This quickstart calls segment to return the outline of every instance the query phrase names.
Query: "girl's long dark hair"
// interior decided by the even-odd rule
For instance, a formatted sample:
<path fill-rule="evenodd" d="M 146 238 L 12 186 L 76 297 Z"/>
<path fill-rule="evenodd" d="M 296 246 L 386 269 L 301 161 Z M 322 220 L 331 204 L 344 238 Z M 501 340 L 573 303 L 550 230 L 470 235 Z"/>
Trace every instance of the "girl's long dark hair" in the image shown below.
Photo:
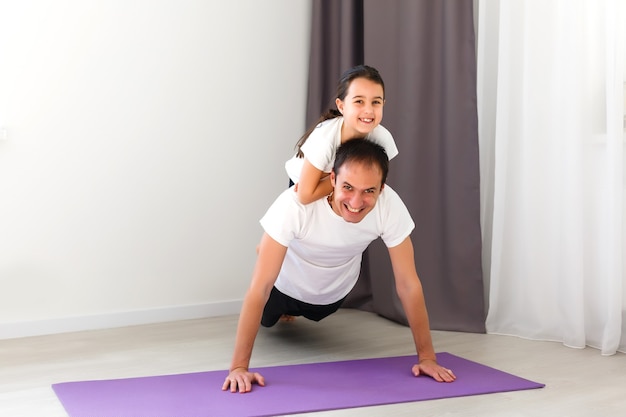
<path fill-rule="evenodd" d="M 343 73 L 337 85 L 336 94 L 335 98 L 339 98 L 342 102 L 345 98 L 350 85 L 353 80 L 359 78 L 364 78 L 374 82 L 382 86 L 383 90 L 383 97 L 385 89 L 383 80 L 378 70 L 370 66 L 364 65 L 359 65 L 349 69 Z M 296 145 L 297 153 L 297 157 L 301 158 L 305 157 L 301 149 L 301 148 L 318 124 L 330 119 L 338 117 L 342 115 L 337 109 L 330 109 L 323 113 L 317 122 L 311 126 L 299 140 Z"/>

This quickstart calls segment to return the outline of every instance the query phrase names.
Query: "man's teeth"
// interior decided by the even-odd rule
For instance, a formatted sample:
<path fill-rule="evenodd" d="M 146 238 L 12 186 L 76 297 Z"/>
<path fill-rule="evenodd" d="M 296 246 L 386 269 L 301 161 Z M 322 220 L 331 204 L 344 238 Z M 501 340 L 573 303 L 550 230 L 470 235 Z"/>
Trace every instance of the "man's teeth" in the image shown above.
<path fill-rule="evenodd" d="M 361 210 L 359 209 L 354 209 L 346 205 L 346 207 L 348 210 L 349 211 L 353 213 L 357 213 Z"/>

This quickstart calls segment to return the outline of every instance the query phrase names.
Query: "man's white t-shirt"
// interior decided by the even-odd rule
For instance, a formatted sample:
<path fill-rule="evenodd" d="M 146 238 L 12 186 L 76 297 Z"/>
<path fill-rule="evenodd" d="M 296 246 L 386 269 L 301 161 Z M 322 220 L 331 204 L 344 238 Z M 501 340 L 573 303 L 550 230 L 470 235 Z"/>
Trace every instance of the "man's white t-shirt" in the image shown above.
<path fill-rule="evenodd" d="M 307 160 L 315 167 L 323 172 L 329 173 L 332 169 L 335 159 L 336 152 L 341 143 L 341 130 L 343 123 L 343 117 L 337 117 L 318 124 L 301 148 Z M 378 144 L 384 148 L 387 154 L 389 160 L 397 156 L 398 150 L 392 135 L 388 130 L 381 125 L 377 126 L 364 138 Z M 295 155 L 285 163 L 285 168 L 289 177 L 294 183 L 298 183 L 304 162 L 304 158 L 299 158 Z"/>
<path fill-rule="evenodd" d="M 262 226 L 267 234 L 282 245 L 288 247 L 286 255 L 275 285 L 278 290 L 291 297 L 311 304 L 324 305 L 331 304 L 345 297 L 356 283 L 360 272 L 362 254 L 371 242 L 380 236 L 388 248 L 397 246 L 409 236 L 415 226 L 408 210 L 396 192 L 386 185 L 381 192 L 374 208 L 360 223 L 349 223 L 333 211 L 325 197 L 307 205 L 300 204 L 292 187 L 284 191 L 275 201 L 260 221 Z"/>

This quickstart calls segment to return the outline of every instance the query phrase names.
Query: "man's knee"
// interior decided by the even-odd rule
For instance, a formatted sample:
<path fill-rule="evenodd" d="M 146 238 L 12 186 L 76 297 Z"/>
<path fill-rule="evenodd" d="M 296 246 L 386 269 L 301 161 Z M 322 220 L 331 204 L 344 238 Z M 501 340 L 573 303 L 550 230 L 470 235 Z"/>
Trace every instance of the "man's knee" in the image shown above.
<path fill-rule="evenodd" d="M 272 315 L 272 316 L 263 314 L 261 321 L 262 326 L 267 328 L 272 327 L 277 323 L 280 318 L 280 315 Z"/>

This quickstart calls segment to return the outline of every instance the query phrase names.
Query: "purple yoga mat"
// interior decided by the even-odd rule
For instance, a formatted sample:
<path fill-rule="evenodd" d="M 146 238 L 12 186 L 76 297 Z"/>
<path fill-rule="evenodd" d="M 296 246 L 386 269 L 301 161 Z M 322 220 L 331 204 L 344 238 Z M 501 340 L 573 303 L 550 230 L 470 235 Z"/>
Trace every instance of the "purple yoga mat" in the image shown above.
<path fill-rule="evenodd" d="M 427 376 L 415 377 L 409 372 L 416 361 L 415 355 L 407 356 L 268 367 L 250 369 L 259 372 L 266 378 L 266 387 L 255 385 L 250 393 L 242 394 L 220 390 L 227 373 L 223 370 L 184 374 L 95 381 L 70 382 L 54 384 L 53 389 L 70 417 L 158 417 L 271 416 L 454 397 L 539 388 L 543 385 L 446 353 L 438 353 L 437 358 L 439 363 L 455 372 L 457 379 L 454 383 L 438 383 Z"/>

